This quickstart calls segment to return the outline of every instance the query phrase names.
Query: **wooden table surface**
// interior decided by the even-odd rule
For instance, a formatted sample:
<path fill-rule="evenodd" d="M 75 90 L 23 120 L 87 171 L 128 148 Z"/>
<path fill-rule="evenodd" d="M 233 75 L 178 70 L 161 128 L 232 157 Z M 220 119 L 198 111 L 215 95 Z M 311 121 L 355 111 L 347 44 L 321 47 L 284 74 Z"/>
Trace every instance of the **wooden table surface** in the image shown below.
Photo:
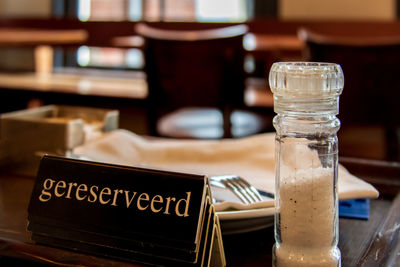
<path fill-rule="evenodd" d="M 370 220 L 340 219 L 340 228 L 339 245 L 342 255 L 342 266 L 400 266 L 400 242 L 399 238 L 400 220 L 400 198 L 397 194 L 400 188 L 400 164 L 385 162 L 344 158 L 340 160 L 350 171 L 369 182 L 373 183 L 382 194 L 379 198 L 371 201 Z M 29 234 L 26 230 L 27 220 L 27 207 L 34 182 L 34 178 L 7 173 L 3 171 L 0 175 L 0 265 L 17 263 L 24 264 L 30 263 L 49 264 L 59 266 L 140 266 L 133 264 L 119 261 L 35 244 L 30 241 Z M 271 266 L 272 259 L 271 254 L 272 245 L 274 244 L 273 227 L 269 227 L 261 230 L 246 233 L 223 236 L 227 266 Z"/>
<path fill-rule="evenodd" d="M 42 75 L 35 73 L 0 73 L 0 88 L 45 92 L 62 93 L 111 97 L 117 97 L 129 99 L 143 99 L 147 97 L 148 92 L 147 83 L 144 74 L 140 76 L 124 77 L 113 76 L 113 72 L 109 72 L 109 77 L 102 76 L 88 75 L 76 73 L 64 74 L 66 73 L 54 73 L 46 75 Z"/>
<path fill-rule="evenodd" d="M 62 93 L 111 97 L 117 97 L 129 99 L 145 99 L 148 94 L 148 87 L 145 73 L 141 71 L 135 71 L 127 72 L 121 71 L 99 70 L 95 71 L 91 70 L 78 70 L 65 68 L 65 70 L 56 69 L 53 73 L 46 75 L 41 75 L 35 72 L 19 73 L 0 73 L 0 89 L 10 89 L 30 91 L 35 92 Z M 247 106 L 254 107 L 273 108 L 273 95 L 266 83 L 265 79 L 251 77 L 246 80 L 244 95 L 244 101 Z"/>
<path fill-rule="evenodd" d="M 41 29 L 15 28 L 0 28 L 0 46 L 21 46 L 34 45 L 32 46 L 41 45 L 64 45 L 69 44 L 69 45 L 82 43 L 86 41 L 88 37 L 88 34 L 86 30 L 76 29 L 67 30 Z"/>

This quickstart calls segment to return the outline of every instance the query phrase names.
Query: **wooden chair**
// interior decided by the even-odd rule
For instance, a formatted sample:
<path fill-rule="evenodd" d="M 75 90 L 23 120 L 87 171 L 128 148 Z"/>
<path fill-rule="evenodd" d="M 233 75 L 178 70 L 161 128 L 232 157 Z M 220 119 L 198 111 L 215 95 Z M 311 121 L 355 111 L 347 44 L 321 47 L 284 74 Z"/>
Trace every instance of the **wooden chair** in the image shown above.
<path fill-rule="evenodd" d="M 398 127 L 400 123 L 400 78 L 400 33 L 384 34 L 374 33 L 369 35 L 367 30 L 351 31 L 342 30 L 338 32 L 319 29 L 301 28 L 298 36 L 307 43 L 306 59 L 311 61 L 332 62 L 340 64 L 343 70 L 345 78 L 345 87 L 340 98 L 340 112 L 338 116 L 344 129 L 356 125 L 364 125 L 371 126 L 378 125 L 384 129 L 384 159 L 389 160 L 399 160 L 399 137 Z M 366 150 L 371 150 L 371 147 L 365 147 Z M 363 135 L 369 135 L 366 130 Z"/>
<path fill-rule="evenodd" d="M 148 103 L 150 134 L 158 136 L 181 138 L 196 138 L 213 139 L 245 136 L 262 132 L 265 122 L 261 117 L 252 112 L 238 109 L 243 107 L 245 74 L 243 69 L 244 59 L 243 37 L 247 30 L 247 26 L 243 25 L 228 26 L 221 28 L 194 30 L 176 30 L 157 28 L 140 22 L 135 28 L 136 33 L 145 38 L 145 67 L 149 89 Z"/>

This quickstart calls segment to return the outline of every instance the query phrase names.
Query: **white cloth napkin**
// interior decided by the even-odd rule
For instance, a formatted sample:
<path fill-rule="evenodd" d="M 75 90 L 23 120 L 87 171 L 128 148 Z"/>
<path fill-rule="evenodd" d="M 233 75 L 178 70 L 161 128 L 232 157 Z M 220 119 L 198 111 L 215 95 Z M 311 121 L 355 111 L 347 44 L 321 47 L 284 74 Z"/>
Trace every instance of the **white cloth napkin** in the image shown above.
<path fill-rule="evenodd" d="M 194 173 L 209 176 L 235 174 L 244 178 L 258 189 L 274 193 L 274 187 L 275 175 L 274 171 L 275 157 L 275 133 L 267 133 L 239 139 L 205 140 L 159 139 L 144 138 L 126 130 L 118 129 L 91 140 L 73 150 L 74 154 L 96 161 L 123 165 L 155 168 L 174 171 Z M 349 173 L 341 164 L 338 173 L 338 180 L 339 200 L 362 198 L 374 198 L 378 197 L 378 192 L 373 186 Z M 265 201 L 249 205 L 241 204 L 239 200 L 235 200 L 233 194 L 216 189 L 212 194 L 219 198 L 226 198 L 225 202 L 215 204 L 216 210 L 237 209 L 246 209 L 266 207 L 271 207 L 275 204 L 272 199 L 265 198 Z"/>

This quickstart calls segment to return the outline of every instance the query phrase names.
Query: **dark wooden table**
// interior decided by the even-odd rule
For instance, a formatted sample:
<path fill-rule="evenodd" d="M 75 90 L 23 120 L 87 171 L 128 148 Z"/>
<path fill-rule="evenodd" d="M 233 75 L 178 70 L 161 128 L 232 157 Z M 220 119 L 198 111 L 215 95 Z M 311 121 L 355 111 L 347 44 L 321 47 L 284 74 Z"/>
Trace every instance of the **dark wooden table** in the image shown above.
<path fill-rule="evenodd" d="M 351 172 L 375 185 L 381 194 L 380 198 L 371 201 L 370 220 L 340 219 L 340 237 L 339 245 L 342 255 L 342 266 L 400 266 L 400 198 L 398 194 L 400 187 L 400 163 L 364 160 L 349 158 L 341 158 L 341 163 L 347 167 Z M 34 181 L 34 177 L 26 177 L 3 172 L 0 175 L 0 266 L 6 266 L 14 264 L 34 266 L 48 265 L 67 266 L 140 266 L 133 264 L 79 253 L 75 251 L 71 251 L 38 245 L 31 242 L 29 238 L 29 234 L 26 230 L 27 220 L 27 208 Z M 272 266 L 271 251 L 274 241 L 273 226 L 262 230 L 239 234 L 223 236 L 227 266 Z"/>

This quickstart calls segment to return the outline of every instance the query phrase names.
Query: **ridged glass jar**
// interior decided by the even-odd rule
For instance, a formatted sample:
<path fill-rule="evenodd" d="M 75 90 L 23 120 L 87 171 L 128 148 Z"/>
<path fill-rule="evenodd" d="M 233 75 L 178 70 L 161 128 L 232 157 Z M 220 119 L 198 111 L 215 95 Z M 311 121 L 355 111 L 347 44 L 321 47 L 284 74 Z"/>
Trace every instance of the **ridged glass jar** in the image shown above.
<path fill-rule="evenodd" d="M 270 71 L 269 78 L 270 87 L 274 95 L 274 109 L 277 114 L 273 121 L 276 132 L 276 174 L 275 203 L 276 207 L 275 222 L 275 238 L 276 242 L 273 249 L 273 266 L 341 266 L 340 252 L 337 246 L 338 242 L 338 207 L 337 184 L 338 147 L 337 132 L 341 124 L 336 116 L 338 112 L 339 96 L 343 90 L 344 78 L 340 65 L 329 63 L 299 62 L 281 62 L 274 63 Z"/>

